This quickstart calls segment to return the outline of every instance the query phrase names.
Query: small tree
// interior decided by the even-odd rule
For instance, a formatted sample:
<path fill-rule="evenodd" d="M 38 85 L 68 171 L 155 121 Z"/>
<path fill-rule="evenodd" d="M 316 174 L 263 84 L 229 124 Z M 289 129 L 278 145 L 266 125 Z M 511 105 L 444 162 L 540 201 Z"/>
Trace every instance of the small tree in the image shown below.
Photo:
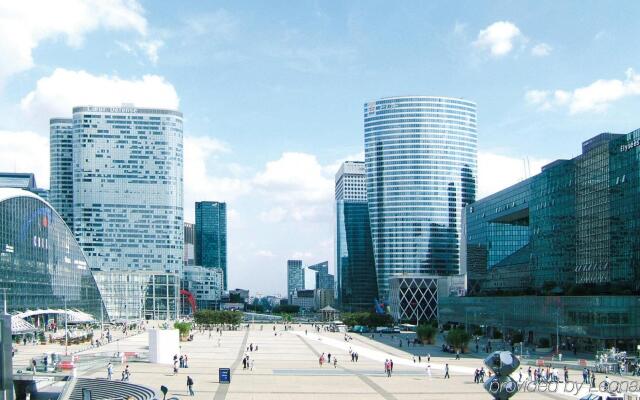
<path fill-rule="evenodd" d="M 418 338 L 422 343 L 433 344 L 435 343 L 435 337 L 437 333 L 437 328 L 430 324 L 426 324 L 422 325 L 419 325 L 416 330 L 416 334 Z"/>
<path fill-rule="evenodd" d="M 448 333 L 445 339 L 448 344 L 454 348 L 458 350 L 464 350 L 471 338 L 471 337 L 464 329 L 456 328 L 452 328 Z"/>
<path fill-rule="evenodd" d="M 174 328 L 176 328 L 179 332 L 181 338 L 184 338 L 188 336 L 190 332 L 191 328 L 191 324 L 186 322 L 177 322 L 174 324 Z"/>

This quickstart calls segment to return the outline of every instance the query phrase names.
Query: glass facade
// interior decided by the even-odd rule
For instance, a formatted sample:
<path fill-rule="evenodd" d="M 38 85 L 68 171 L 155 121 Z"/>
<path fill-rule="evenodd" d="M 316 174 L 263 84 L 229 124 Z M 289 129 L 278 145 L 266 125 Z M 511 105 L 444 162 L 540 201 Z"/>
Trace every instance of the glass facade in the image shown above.
<path fill-rule="evenodd" d="M 287 292 L 289 300 L 295 294 L 297 290 L 303 290 L 305 287 L 305 282 L 304 273 L 302 265 L 302 260 L 287 260 Z"/>
<path fill-rule="evenodd" d="M 475 103 L 460 99 L 424 96 L 386 98 L 364 104 L 365 158 L 369 215 L 379 291 L 383 299 L 387 299 L 390 277 L 401 274 L 454 275 L 460 271 L 460 247 L 461 219 L 464 206 L 474 201 L 476 188 L 477 152 L 476 111 Z"/>
<path fill-rule="evenodd" d="M 90 271 L 88 262 L 73 235 L 57 212 L 47 203 L 34 194 L 23 190 L 2 188 L 0 192 L 0 289 L 6 289 L 8 312 L 23 311 L 31 309 L 64 308 L 65 304 L 69 309 L 78 309 L 99 318 L 103 306 L 96 283 Z"/>
<path fill-rule="evenodd" d="M 51 204 L 59 213 L 68 226 L 73 230 L 73 120 L 69 118 L 52 118 L 50 121 L 50 200 Z"/>
<path fill-rule="evenodd" d="M 196 202 L 195 209 L 196 216 L 195 233 L 195 264 L 201 266 L 208 268 L 220 268 L 224 274 L 224 289 L 227 290 L 228 273 L 227 268 L 227 246 L 226 203 L 222 202 L 214 202 L 205 201 L 201 202 Z"/>
<path fill-rule="evenodd" d="M 176 111 L 127 107 L 88 107 L 73 108 L 73 226 L 77 239 L 94 267 L 104 270 L 140 270 L 180 272 L 183 261 L 183 149 L 182 113 Z"/>
<path fill-rule="evenodd" d="M 584 338 L 590 335 L 599 340 L 599 346 L 621 340 L 628 346 L 630 337 L 637 336 L 640 323 L 636 317 L 640 302 L 640 204 L 637 200 L 640 193 L 640 129 L 625 135 L 604 133 L 582 143 L 582 154 L 570 160 L 558 160 L 543 167 L 541 173 L 466 207 L 466 254 L 470 299 L 450 299 L 451 308 L 458 301 L 488 310 L 496 307 L 489 304 L 506 296 L 515 303 L 525 301 L 513 296 L 538 295 L 526 298 L 533 302 L 557 302 L 559 310 L 554 314 L 541 312 L 530 320 L 515 315 L 517 308 L 507 312 L 507 320 L 511 318 L 516 322 L 503 322 L 506 326 L 539 334 L 554 334 L 556 325 L 569 326 L 563 334 L 587 350 L 592 344 Z M 453 318 L 451 312 L 442 318 Z"/>
<path fill-rule="evenodd" d="M 327 261 L 316 264 L 307 267 L 308 270 L 317 272 L 315 278 L 316 283 L 315 288 L 318 289 L 327 289 L 335 292 L 335 279 L 334 275 L 328 273 L 328 261 Z"/>
<path fill-rule="evenodd" d="M 366 179 L 364 163 L 347 161 L 341 167 L 336 176 L 336 258 L 337 292 L 338 300 L 342 309 L 346 311 L 360 311 L 371 310 L 378 295 L 376 275 L 366 193 Z"/>
<path fill-rule="evenodd" d="M 180 282 L 178 274 L 148 271 L 92 271 L 103 299 L 111 321 L 117 322 L 137 320 L 174 320 L 178 319 Z"/>

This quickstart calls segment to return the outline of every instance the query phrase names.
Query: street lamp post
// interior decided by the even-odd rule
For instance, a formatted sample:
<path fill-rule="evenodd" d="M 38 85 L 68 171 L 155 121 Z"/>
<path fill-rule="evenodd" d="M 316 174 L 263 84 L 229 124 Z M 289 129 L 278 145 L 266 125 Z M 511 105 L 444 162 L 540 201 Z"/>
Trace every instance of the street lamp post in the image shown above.
<path fill-rule="evenodd" d="M 68 319 L 67 302 L 66 295 L 64 298 L 65 323 L 65 355 L 68 355 Z"/>

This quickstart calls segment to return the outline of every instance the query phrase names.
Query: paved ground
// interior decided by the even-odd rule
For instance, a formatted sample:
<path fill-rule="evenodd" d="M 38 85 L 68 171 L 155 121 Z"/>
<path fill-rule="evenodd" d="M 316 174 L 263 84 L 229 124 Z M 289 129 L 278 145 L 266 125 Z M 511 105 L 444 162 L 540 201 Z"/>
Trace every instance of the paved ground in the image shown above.
<path fill-rule="evenodd" d="M 452 355 L 431 354 L 432 378 L 426 375 L 426 360 L 420 365 L 412 360 L 411 347 L 395 348 L 366 336 L 351 334 L 353 340 L 345 343 L 344 334 L 336 333 L 315 334 L 310 326 L 295 327 L 293 331 L 284 332 L 282 326 L 277 326 L 274 334 L 272 325 L 253 325 L 250 330 L 226 331 L 221 336 L 196 333 L 194 341 L 182 343 L 182 352 L 189 356 L 189 368 L 181 369 L 178 375 L 172 375 L 172 366 L 130 361 L 131 381 L 151 387 L 159 393 L 160 384 L 169 387 L 169 396 L 187 397 L 186 379 L 189 374 L 195 382 L 196 399 L 238 399 L 282 400 L 295 399 L 413 399 L 490 398 L 480 385 L 473 383 L 473 370 L 482 365 L 479 358 L 463 356 L 463 360 L 454 360 Z M 121 351 L 147 352 L 147 334 L 138 334 L 102 347 L 79 353 L 83 355 L 99 352 L 106 353 Z M 99 361 L 90 369 L 78 371 L 79 375 L 102 378 L 106 377 L 106 363 Z M 518 393 L 515 398 L 524 400 L 537 398 L 571 399 L 567 395 L 544 393 Z M 255 360 L 254 370 L 244 370 L 241 361 L 250 342 L 260 350 L 247 353 Z M 221 366 L 232 368 L 231 385 L 218 383 L 218 370 Z M 323 352 L 339 358 L 337 366 L 329 365 L 319 366 L 318 359 Z M 384 358 L 394 359 L 394 375 L 389 379 L 384 373 Z M 20 356 L 26 359 L 34 347 L 40 355 L 44 346 L 27 346 Z M 443 367 L 446 362 L 451 366 L 451 379 L 443 379 Z M 350 362 L 349 348 L 359 353 L 359 363 Z M 116 363 L 114 377 L 119 377 L 123 367 Z"/>

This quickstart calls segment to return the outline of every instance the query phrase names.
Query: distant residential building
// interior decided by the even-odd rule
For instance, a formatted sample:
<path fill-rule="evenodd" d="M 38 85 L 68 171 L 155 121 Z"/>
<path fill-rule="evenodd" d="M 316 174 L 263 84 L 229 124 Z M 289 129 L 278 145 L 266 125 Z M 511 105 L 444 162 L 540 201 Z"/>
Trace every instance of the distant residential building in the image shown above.
<path fill-rule="evenodd" d="M 195 298 L 197 309 L 218 309 L 221 301 L 223 290 L 223 271 L 219 268 L 209 268 L 193 265 L 185 265 L 183 271 L 181 287 L 191 293 Z"/>
<path fill-rule="evenodd" d="M 290 300 L 297 290 L 301 290 L 305 288 L 304 272 L 302 265 L 302 260 L 287 260 L 287 291 L 288 297 Z"/>
<path fill-rule="evenodd" d="M 195 264 L 208 268 L 221 268 L 224 273 L 224 289 L 226 290 L 228 286 L 227 253 L 227 222 L 226 203 L 213 201 L 204 201 L 200 202 L 196 202 L 195 214 Z"/>
<path fill-rule="evenodd" d="M 49 122 L 50 124 L 50 203 L 59 213 L 68 226 L 73 230 L 73 139 L 74 135 L 73 119 L 69 118 L 51 118 Z"/>
<path fill-rule="evenodd" d="M 42 199 L 49 202 L 49 192 L 48 190 L 37 187 L 35 175 L 31 173 L 0 172 L 0 188 L 13 188 L 26 190 L 36 194 Z"/>
<path fill-rule="evenodd" d="M 315 289 L 327 289 L 331 290 L 335 292 L 335 282 L 334 275 L 328 273 L 328 263 L 329 262 L 325 261 L 320 263 L 312 265 L 307 267 L 308 270 L 315 271 L 316 275 Z"/>
<path fill-rule="evenodd" d="M 365 165 L 367 184 L 367 198 L 379 293 L 383 300 L 388 300 L 390 278 L 402 274 L 422 274 L 428 276 L 440 276 L 457 275 L 460 270 L 460 249 L 461 221 L 465 206 L 475 200 L 477 159 L 476 104 L 470 101 L 457 98 L 428 96 L 404 96 L 379 99 L 364 104 Z"/>
<path fill-rule="evenodd" d="M 378 295 L 375 265 L 369 218 L 367 199 L 365 166 L 364 162 L 356 161 L 346 161 L 341 166 L 335 177 L 336 223 L 336 258 L 337 292 L 338 302 L 342 310 L 349 311 L 360 311 L 371 310 Z"/>
<path fill-rule="evenodd" d="M 73 231 L 94 269 L 127 271 L 140 270 L 180 273 L 183 263 L 183 147 L 182 114 L 174 110 L 137 108 L 130 104 L 119 107 L 82 106 L 73 108 Z M 52 170 L 52 182 L 56 201 L 68 202 L 67 158 L 60 160 L 60 165 Z M 58 144 L 64 153 L 68 147 L 66 130 Z M 52 135 L 56 133 L 55 125 L 56 119 L 51 119 Z"/>
<path fill-rule="evenodd" d="M 195 265 L 195 224 L 184 222 L 184 252 L 183 261 L 185 266 L 190 265 Z"/>

